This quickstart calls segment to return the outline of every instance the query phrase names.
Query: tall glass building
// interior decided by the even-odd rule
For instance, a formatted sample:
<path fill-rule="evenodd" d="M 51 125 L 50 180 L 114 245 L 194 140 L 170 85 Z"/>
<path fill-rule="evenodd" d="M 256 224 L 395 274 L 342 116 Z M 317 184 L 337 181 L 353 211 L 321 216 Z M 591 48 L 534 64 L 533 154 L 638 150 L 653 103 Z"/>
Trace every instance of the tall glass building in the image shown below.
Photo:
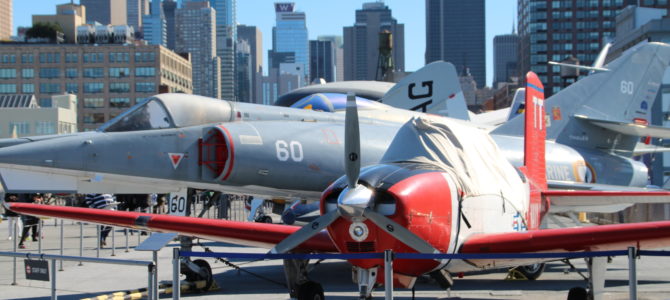
<path fill-rule="evenodd" d="M 496 89 L 498 83 L 505 82 L 509 82 L 512 77 L 518 77 L 518 72 L 517 68 L 518 64 L 518 54 L 519 36 L 516 34 L 508 34 L 504 35 L 499 35 L 494 37 L 493 44 L 493 68 L 494 75 L 493 80 L 493 88 Z"/>
<path fill-rule="evenodd" d="M 237 39 L 236 20 L 236 0 L 209 0 L 211 7 L 216 11 L 216 34 L 217 38 L 216 49 L 217 55 L 221 60 L 221 98 L 227 100 L 235 100 L 235 43 Z"/>
<path fill-rule="evenodd" d="M 153 0 L 151 3 L 151 15 L 143 15 L 143 30 L 144 38 L 149 44 L 154 45 L 159 45 L 167 47 L 167 25 L 164 13 L 163 14 L 162 1 L 160 0 Z"/>
<path fill-rule="evenodd" d="M 426 45 L 425 60 L 426 64 L 440 60 L 452 62 L 459 72 L 468 67 L 478 87 L 486 86 L 486 63 L 485 50 L 486 46 L 485 35 L 485 0 L 426 0 Z"/>
<path fill-rule="evenodd" d="M 273 29 L 273 52 L 293 52 L 295 56 L 295 63 L 302 64 L 305 77 L 309 76 L 309 52 L 308 31 L 306 25 L 306 16 L 304 12 L 295 12 L 295 3 L 275 3 L 276 19 L 276 25 Z"/>

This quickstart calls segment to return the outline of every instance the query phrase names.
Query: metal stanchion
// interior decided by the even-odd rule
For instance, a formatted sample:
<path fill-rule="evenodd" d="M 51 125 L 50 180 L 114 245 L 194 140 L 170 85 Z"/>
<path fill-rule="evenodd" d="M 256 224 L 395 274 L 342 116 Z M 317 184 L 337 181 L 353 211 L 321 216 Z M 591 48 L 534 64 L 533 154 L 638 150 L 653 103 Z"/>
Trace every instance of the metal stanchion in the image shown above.
<path fill-rule="evenodd" d="M 173 276 L 172 295 L 172 299 L 174 300 L 178 300 L 180 297 L 180 265 L 179 248 L 173 248 Z"/>
<path fill-rule="evenodd" d="M 36 226 L 37 226 L 37 230 L 38 248 L 38 253 L 42 254 L 42 231 L 43 225 L 42 227 L 43 221 L 44 220 L 40 219 L 39 220 Z M 34 224 L 33 226 L 35 226 Z"/>
<path fill-rule="evenodd" d="M 152 290 L 154 294 L 153 295 L 153 299 L 158 299 L 158 251 L 152 251 L 153 253 L 154 268 L 153 271 L 153 282 L 152 280 L 153 285 Z"/>
<path fill-rule="evenodd" d="M 125 252 L 129 252 L 129 236 L 131 231 L 126 228 L 125 231 Z"/>
<path fill-rule="evenodd" d="M 79 252 L 79 256 L 82 257 L 83 255 L 83 223 L 79 222 L 80 231 L 80 235 Z M 84 264 L 80 261 L 78 265 L 81 266 Z"/>
<path fill-rule="evenodd" d="M 51 266 L 52 270 L 51 275 L 51 299 L 57 299 L 56 280 L 57 280 L 56 263 L 56 259 L 52 259 L 51 262 Z"/>
<path fill-rule="evenodd" d="M 385 289 L 385 299 L 388 300 L 394 299 L 393 298 L 393 254 L 392 250 L 384 250 L 384 270 L 385 276 L 384 274 L 385 283 L 384 281 Z"/>
<path fill-rule="evenodd" d="M 115 256 L 115 229 L 117 228 L 113 227 L 112 227 L 111 231 L 112 239 L 112 252 L 111 256 Z"/>
<path fill-rule="evenodd" d="M 629 273 L 629 299 L 633 300 L 637 300 L 637 287 L 636 264 L 636 247 L 628 247 Z"/>
<path fill-rule="evenodd" d="M 100 256 L 100 250 L 101 242 L 100 244 L 101 238 L 101 227 L 100 225 L 96 225 L 97 232 L 96 249 L 96 257 L 99 258 Z"/>
<path fill-rule="evenodd" d="M 17 227 L 18 221 L 15 219 L 19 217 L 11 217 L 14 218 L 13 227 L 13 252 L 17 252 L 17 245 L 18 241 L 17 232 Z M 15 256 L 13 259 L 13 280 L 11 284 L 12 285 L 17 285 L 17 259 Z"/>
<path fill-rule="evenodd" d="M 148 300 L 150 300 L 154 299 L 153 296 L 153 290 L 152 292 L 153 284 L 153 275 L 154 265 L 152 262 L 148 267 L 148 279 L 147 296 Z"/>
<path fill-rule="evenodd" d="M 63 219 L 60 219 L 60 255 L 63 255 L 64 253 L 64 236 Z M 60 260 L 60 266 L 59 271 L 63 271 L 63 260 Z"/>

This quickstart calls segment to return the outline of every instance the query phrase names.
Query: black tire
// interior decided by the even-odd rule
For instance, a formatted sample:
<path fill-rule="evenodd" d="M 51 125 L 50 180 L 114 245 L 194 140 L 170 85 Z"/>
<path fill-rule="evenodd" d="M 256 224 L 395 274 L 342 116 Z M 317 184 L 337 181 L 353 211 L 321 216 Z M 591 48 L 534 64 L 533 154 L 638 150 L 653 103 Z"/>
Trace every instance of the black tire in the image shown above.
<path fill-rule="evenodd" d="M 543 272 L 545 268 L 545 264 L 543 263 L 538 263 L 540 264 L 526 265 L 517 267 L 517 270 L 521 273 L 529 280 L 535 280 L 540 277 Z"/>
<path fill-rule="evenodd" d="M 586 289 L 582 287 L 574 287 L 569 290 L 569 292 L 567 298 L 567 300 L 587 300 L 588 298 L 588 293 Z"/>
<path fill-rule="evenodd" d="M 213 283 L 213 277 L 211 267 L 207 261 L 201 259 L 197 259 L 192 262 L 205 270 L 207 274 L 205 278 L 196 273 L 187 274 L 186 281 L 193 282 L 204 280 L 205 282 L 205 287 L 196 290 L 201 291 L 206 291 L 210 289 Z"/>
<path fill-rule="evenodd" d="M 269 216 L 264 216 L 260 219 L 261 221 L 259 222 L 264 223 L 273 223 L 273 221 L 271 217 Z"/>
<path fill-rule="evenodd" d="M 324 292 L 322 286 L 318 283 L 313 281 L 309 281 L 302 284 L 298 287 L 298 300 L 325 300 Z"/>

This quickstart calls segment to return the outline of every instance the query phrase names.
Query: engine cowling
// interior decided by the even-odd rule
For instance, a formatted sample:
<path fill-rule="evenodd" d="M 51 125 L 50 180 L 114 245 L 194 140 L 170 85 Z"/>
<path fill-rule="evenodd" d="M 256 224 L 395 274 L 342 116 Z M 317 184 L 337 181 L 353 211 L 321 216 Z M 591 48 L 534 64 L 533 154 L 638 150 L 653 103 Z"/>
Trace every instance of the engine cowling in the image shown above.
<path fill-rule="evenodd" d="M 358 182 L 374 190 L 371 208 L 407 229 L 430 244 L 442 253 L 448 253 L 452 241 L 452 230 L 455 212 L 453 203 L 455 186 L 449 183 L 449 175 L 428 165 L 404 164 L 386 164 L 363 168 Z M 417 253 L 413 249 L 387 233 L 394 228 L 380 228 L 369 220 L 342 217 L 332 223 L 327 229 L 338 250 L 344 253 L 357 253 L 380 252 L 390 249 L 397 253 Z M 411 276 L 418 276 L 437 268 L 440 262 L 432 260 L 395 260 L 393 272 Z M 322 214 L 336 208 L 338 196 L 346 186 L 346 179 L 340 178 L 322 194 L 321 209 Z M 383 260 L 378 259 L 349 260 L 354 265 L 362 268 L 383 267 Z"/>

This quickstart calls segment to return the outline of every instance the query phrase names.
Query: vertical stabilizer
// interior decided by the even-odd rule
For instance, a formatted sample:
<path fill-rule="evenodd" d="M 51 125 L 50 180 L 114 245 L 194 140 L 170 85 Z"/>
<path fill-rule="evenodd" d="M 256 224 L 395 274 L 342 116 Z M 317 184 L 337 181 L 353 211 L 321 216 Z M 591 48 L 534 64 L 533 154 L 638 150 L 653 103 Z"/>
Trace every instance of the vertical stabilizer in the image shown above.
<path fill-rule="evenodd" d="M 545 151 L 546 126 L 545 117 L 545 112 L 544 89 L 542 84 L 537 75 L 530 71 L 526 76 L 527 83 L 525 97 L 526 106 L 524 127 L 525 131 L 524 148 L 524 162 L 523 171 L 528 178 L 530 183 L 530 203 L 526 218 L 528 221 L 528 228 L 532 230 L 539 228 L 541 217 L 548 211 L 548 203 L 545 203 L 541 196 L 542 192 L 547 189 Z"/>

